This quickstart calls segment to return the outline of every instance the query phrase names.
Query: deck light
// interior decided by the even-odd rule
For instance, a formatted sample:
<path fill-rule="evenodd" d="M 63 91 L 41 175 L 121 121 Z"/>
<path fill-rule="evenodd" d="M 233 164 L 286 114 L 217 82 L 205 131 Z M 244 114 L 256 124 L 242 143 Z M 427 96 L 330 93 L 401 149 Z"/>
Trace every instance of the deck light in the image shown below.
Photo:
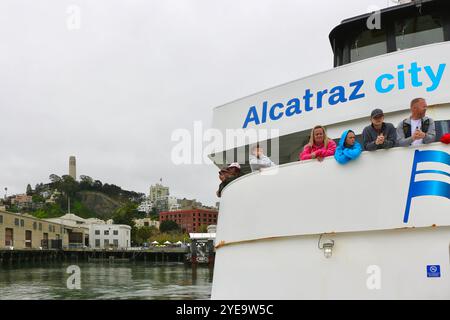
<path fill-rule="evenodd" d="M 323 244 L 324 256 L 327 258 L 331 258 L 332 254 L 332 251 L 334 246 L 334 242 L 333 240 L 329 240 Z"/>
<path fill-rule="evenodd" d="M 325 240 L 323 243 L 321 241 L 323 234 L 319 237 L 318 248 L 324 251 L 324 254 L 325 258 L 331 258 L 334 245 L 334 240 L 330 239 Z"/>

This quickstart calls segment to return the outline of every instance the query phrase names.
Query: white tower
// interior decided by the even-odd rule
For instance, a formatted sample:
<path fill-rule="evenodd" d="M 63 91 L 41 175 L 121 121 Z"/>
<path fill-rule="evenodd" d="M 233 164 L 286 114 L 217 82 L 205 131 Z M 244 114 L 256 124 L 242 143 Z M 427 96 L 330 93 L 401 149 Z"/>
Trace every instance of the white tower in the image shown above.
<path fill-rule="evenodd" d="M 75 181 L 76 179 L 76 160 L 75 156 L 70 156 L 69 161 L 69 176 L 71 176 Z"/>

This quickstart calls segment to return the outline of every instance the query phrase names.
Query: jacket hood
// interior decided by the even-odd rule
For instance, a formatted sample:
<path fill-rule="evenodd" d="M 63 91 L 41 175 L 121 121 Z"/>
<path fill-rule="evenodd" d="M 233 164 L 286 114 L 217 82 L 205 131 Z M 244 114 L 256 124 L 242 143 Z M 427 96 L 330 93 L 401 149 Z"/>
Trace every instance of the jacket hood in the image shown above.
<path fill-rule="evenodd" d="M 343 148 L 345 147 L 344 144 L 348 134 L 350 130 L 347 130 L 343 132 L 339 141 L 339 147 Z"/>

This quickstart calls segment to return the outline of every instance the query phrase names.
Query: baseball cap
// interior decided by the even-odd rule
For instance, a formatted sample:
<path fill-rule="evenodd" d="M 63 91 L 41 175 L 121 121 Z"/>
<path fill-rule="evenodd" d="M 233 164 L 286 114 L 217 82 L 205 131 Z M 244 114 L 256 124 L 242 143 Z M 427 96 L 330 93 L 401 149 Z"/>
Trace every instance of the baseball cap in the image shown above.
<path fill-rule="evenodd" d="M 371 113 L 371 118 L 377 117 L 380 116 L 384 116 L 384 114 L 382 110 L 380 109 L 374 109 Z"/>
<path fill-rule="evenodd" d="M 227 167 L 230 168 L 235 167 L 239 169 L 240 169 L 240 167 L 239 163 L 235 162 L 236 163 L 232 163 Z"/>

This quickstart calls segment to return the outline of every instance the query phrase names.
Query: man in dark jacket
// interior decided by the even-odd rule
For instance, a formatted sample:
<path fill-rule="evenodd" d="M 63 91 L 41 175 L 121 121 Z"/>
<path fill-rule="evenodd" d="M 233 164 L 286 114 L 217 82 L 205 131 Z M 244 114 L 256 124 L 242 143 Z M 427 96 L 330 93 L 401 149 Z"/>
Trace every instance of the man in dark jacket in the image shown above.
<path fill-rule="evenodd" d="M 363 133 L 363 144 L 364 150 L 370 151 L 374 151 L 380 149 L 386 149 L 394 147 L 396 143 L 397 136 L 395 127 L 390 123 L 384 123 L 384 112 L 380 109 L 374 109 L 371 114 L 371 125 L 364 128 Z"/>

